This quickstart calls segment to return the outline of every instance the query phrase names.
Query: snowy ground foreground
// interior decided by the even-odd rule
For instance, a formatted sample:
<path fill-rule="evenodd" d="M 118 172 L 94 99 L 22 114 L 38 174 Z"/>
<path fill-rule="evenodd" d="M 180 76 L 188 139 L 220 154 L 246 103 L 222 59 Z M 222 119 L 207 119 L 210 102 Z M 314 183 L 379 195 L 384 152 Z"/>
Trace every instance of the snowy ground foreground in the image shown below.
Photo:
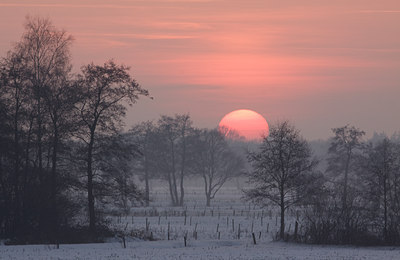
<path fill-rule="evenodd" d="M 380 247 L 364 248 L 354 247 L 324 246 L 317 246 L 290 244 L 279 242 L 270 242 L 254 245 L 248 241 L 233 241 L 213 240 L 201 241 L 197 240 L 189 243 L 188 247 L 184 248 L 183 241 L 129 241 L 125 250 L 120 243 L 91 244 L 77 245 L 61 245 L 60 249 L 54 249 L 54 246 L 35 245 L 25 246 L 0 246 L 0 259 L 153 259 L 189 259 L 193 260 L 198 259 L 377 259 L 381 260 L 386 259 L 400 259 L 400 248 Z"/>
<path fill-rule="evenodd" d="M 51 245 L 7 246 L 0 245 L 0 260 L 5 259 L 192 259 L 296 259 L 400 259 L 400 247 L 363 247 L 319 246 L 277 242 L 272 242 L 272 237 L 279 231 L 279 214 L 275 207 L 260 208 L 242 200 L 242 194 L 237 185 L 231 185 L 222 189 L 212 203 L 212 207 L 204 207 L 204 195 L 202 187 L 192 187 L 186 191 L 185 207 L 169 207 L 169 197 L 168 190 L 160 186 L 153 189 L 151 206 L 147 208 L 133 208 L 130 215 L 110 216 L 112 227 L 118 230 L 124 230 L 129 235 L 132 231 L 139 230 L 151 235 L 159 241 L 151 241 L 133 240 L 127 237 L 127 249 L 123 248 L 119 237 L 102 244 L 60 245 L 60 250 Z M 286 213 L 286 232 L 292 235 L 297 217 L 297 212 L 293 210 Z M 257 241 L 257 245 L 253 245 L 252 233 L 254 233 Z M 300 235 L 302 230 L 302 222 L 298 218 Z M 185 248 L 183 239 L 186 235 L 188 242 Z"/>

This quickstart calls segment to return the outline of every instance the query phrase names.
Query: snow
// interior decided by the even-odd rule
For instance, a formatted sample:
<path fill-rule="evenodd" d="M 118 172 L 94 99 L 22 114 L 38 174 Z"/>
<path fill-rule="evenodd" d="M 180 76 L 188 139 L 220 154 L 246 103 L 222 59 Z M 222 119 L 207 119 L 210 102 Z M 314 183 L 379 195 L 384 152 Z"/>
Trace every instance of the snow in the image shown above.
<path fill-rule="evenodd" d="M 55 249 L 54 246 L 37 245 L 21 246 L 0 246 L 0 259 L 154 259 L 228 259 L 341 259 L 399 259 L 400 255 L 400 249 L 388 247 L 373 247 L 369 248 L 355 247 L 303 245 L 280 242 L 269 242 L 253 245 L 251 241 L 239 240 L 241 241 L 223 240 L 204 240 L 190 241 L 187 247 L 184 247 L 183 241 L 175 240 L 173 241 L 132 241 L 127 243 L 127 248 L 124 249 L 121 244 L 116 242 L 99 244 L 61 245 L 59 249 Z"/>
<path fill-rule="evenodd" d="M 260 208 L 241 200 L 242 193 L 234 186 L 223 188 L 214 201 L 212 207 L 205 208 L 203 190 L 199 188 L 187 189 L 185 207 L 168 207 L 168 191 L 164 188 L 154 189 L 152 206 L 148 208 L 133 208 L 129 216 L 110 216 L 115 229 L 124 230 L 128 233 L 134 230 L 140 230 L 144 232 L 148 223 L 148 233 L 152 233 L 156 241 L 147 241 L 126 237 L 126 244 L 127 248 L 123 248 L 120 238 L 110 239 L 107 243 L 99 244 L 84 244 L 68 245 L 62 244 L 58 250 L 52 245 L 30 245 L 6 246 L 0 243 L 0 260 L 7 259 L 155 259 L 274 259 L 400 259 L 400 247 L 367 247 L 310 245 L 280 242 L 274 242 L 272 238 L 279 228 L 277 208 Z M 289 211 L 286 220 L 287 226 L 286 231 L 292 234 L 297 216 L 296 211 Z M 258 244 L 253 244 L 252 233 L 254 233 Z M 187 247 L 184 246 L 184 235 L 187 235 Z M 168 240 L 168 226 L 170 226 L 170 240 Z M 240 223 L 240 238 L 237 237 Z M 197 240 L 193 232 L 197 231 Z M 299 219 L 299 228 L 301 231 L 301 223 Z"/>

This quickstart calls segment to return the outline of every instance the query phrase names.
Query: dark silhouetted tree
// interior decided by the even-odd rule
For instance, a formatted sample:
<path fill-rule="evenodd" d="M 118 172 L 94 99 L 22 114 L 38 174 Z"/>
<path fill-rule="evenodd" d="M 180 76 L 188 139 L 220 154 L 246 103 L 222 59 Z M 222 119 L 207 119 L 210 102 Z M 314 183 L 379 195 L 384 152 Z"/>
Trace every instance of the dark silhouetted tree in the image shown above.
<path fill-rule="evenodd" d="M 339 186 L 339 195 L 341 202 L 341 216 L 338 220 L 342 224 L 343 238 L 350 238 L 350 228 L 352 205 L 356 198 L 356 184 L 355 186 L 356 179 L 355 170 L 357 166 L 358 159 L 362 151 L 363 143 L 362 138 L 366 133 L 352 126 L 345 125 L 347 126 L 332 129 L 335 137 L 332 137 L 330 146 L 328 152 L 328 170 L 333 176 L 333 180 L 336 185 L 336 191 Z"/>
<path fill-rule="evenodd" d="M 57 232 L 57 195 L 59 191 L 57 184 L 57 172 L 58 148 L 61 137 L 66 130 L 61 122 L 65 122 L 68 117 L 65 112 L 71 111 L 71 104 L 63 94 L 69 92 L 69 86 L 68 81 L 70 73 L 70 54 L 69 50 L 72 39 L 66 32 L 55 28 L 49 19 L 45 19 L 38 17 L 28 17 L 25 24 L 25 31 L 21 39 L 2 61 L 2 93 L 7 101 L 7 113 L 13 128 L 14 145 L 12 150 L 14 165 L 13 217 L 15 226 L 17 226 L 22 230 L 28 228 L 28 213 L 33 217 L 33 212 L 28 210 L 25 205 L 33 204 L 25 200 L 31 200 L 35 182 L 28 175 L 37 177 L 39 185 L 37 192 L 39 204 L 42 208 L 38 210 L 39 218 L 39 231 L 44 233 L 52 231 L 54 236 Z M 56 105 L 55 96 L 63 98 Z"/>
<path fill-rule="evenodd" d="M 192 122 L 189 115 L 175 115 L 175 117 L 167 116 L 163 115 L 158 122 L 157 127 L 158 128 L 159 158 L 161 162 L 159 165 L 159 172 L 164 175 L 168 182 L 172 204 L 175 206 L 182 206 L 184 201 L 184 178 L 189 171 L 188 160 L 188 154 L 193 150 L 189 149 L 190 145 L 188 141 L 189 136 L 193 134 Z"/>
<path fill-rule="evenodd" d="M 193 136 L 196 150 L 193 162 L 193 170 L 195 174 L 199 174 L 203 178 L 206 198 L 206 206 L 210 206 L 211 201 L 222 187 L 228 180 L 243 174 L 244 170 L 244 160 L 232 150 L 225 139 L 224 134 L 217 129 L 208 130 L 208 129 L 198 131 L 198 135 Z"/>
<path fill-rule="evenodd" d="M 132 127 L 130 131 L 130 136 L 135 144 L 137 145 L 140 153 L 140 155 L 136 157 L 133 163 L 133 166 L 137 174 L 141 175 L 141 179 L 145 184 L 145 191 L 144 195 L 145 205 L 149 207 L 150 197 L 150 180 L 156 177 L 157 171 L 157 166 L 159 163 L 157 160 L 157 149 L 159 149 L 159 144 L 157 140 L 156 126 L 150 121 L 146 121 L 148 122 L 143 122 Z"/>
<path fill-rule="evenodd" d="M 95 195 L 93 191 L 93 180 L 94 176 L 93 167 L 93 154 L 98 148 L 97 139 L 100 135 L 104 136 L 111 135 L 119 130 L 123 124 L 122 119 L 124 118 L 127 108 L 125 104 L 133 105 L 141 95 L 148 96 L 148 92 L 140 87 L 138 83 L 130 76 L 128 67 L 116 64 L 112 61 L 108 61 L 102 66 L 91 64 L 83 67 L 78 83 L 82 89 L 83 98 L 79 105 L 79 110 L 82 126 L 80 137 L 83 141 L 86 147 L 87 181 L 87 187 L 89 222 L 89 228 L 93 234 L 95 231 L 96 220 L 95 211 Z"/>
<path fill-rule="evenodd" d="M 253 171 L 249 173 L 250 182 L 255 187 L 245 191 L 248 198 L 260 204 L 264 204 L 267 200 L 280 207 L 280 239 L 284 239 L 285 221 L 285 213 L 288 208 L 294 205 L 298 205 L 306 200 L 314 190 L 313 184 L 315 181 L 316 175 L 312 172 L 317 163 L 312 157 L 312 153 L 308 144 L 300 135 L 299 131 L 287 121 L 270 126 L 269 136 L 265 137 L 258 152 L 250 152 L 248 157 L 253 167 Z"/>
<path fill-rule="evenodd" d="M 365 185 L 363 192 L 366 207 L 371 211 L 370 220 L 371 225 L 376 225 L 382 230 L 381 234 L 385 243 L 394 243 L 399 242 L 400 209 L 399 206 L 398 190 L 400 177 L 400 160 L 399 145 L 394 143 L 386 137 L 382 140 L 377 142 L 375 145 L 371 144 L 366 146 L 361 169 L 359 173 L 362 181 Z"/>
<path fill-rule="evenodd" d="M 102 202 L 104 207 L 112 205 L 114 209 L 115 207 L 125 214 L 129 214 L 131 207 L 140 204 L 144 201 L 144 196 L 142 191 L 137 186 L 134 181 L 135 177 L 132 166 L 132 161 L 136 159 L 139 155 L 138 147 L 133 141 L 129 134 L 125 133 L 110 136 L 106 136 L 102 138 L 98 138 L 98 147 L 99 147 L 93 157 L 94 167 L 96 174 L 93 179 L 93 188 L 97 200 Z"/>

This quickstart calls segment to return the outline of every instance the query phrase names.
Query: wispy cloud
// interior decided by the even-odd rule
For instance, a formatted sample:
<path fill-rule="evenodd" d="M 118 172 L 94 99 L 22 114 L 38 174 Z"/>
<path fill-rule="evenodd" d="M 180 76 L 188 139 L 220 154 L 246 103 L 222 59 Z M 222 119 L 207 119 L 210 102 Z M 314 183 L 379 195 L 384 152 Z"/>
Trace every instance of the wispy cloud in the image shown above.
<path fill-rule="evenodd" d="M 392 14 L 400 14 L 400 10 L 359 10 L 361 11 L 357 11 L 357 13 L 381 13 L 385 14 L 383 13 Z"/>
<path fill-rule="evenodd" d="M 32 7 L 53 8 L 80 8 L 101 9 L 128 9 L 137 8 L 143 5 L 132 5 L 110 4 L 52 4 L 26 3 L 0 3 L 0 7 Z"/>
<path fill-rule="evenodd" d="M 100 37 L 108 37 L 113 38 L 117 37 L 120 38 L 137 39 L 158 40 L 165 40 L 186 39 L 190 39 L 197 38 L 197 36 L 189 35 L 183 35 L 163 34 L 144 34 L 124 33 L 84 33 L 80 32 L 82 33 L 76 33 L 74 34 L 79 36 L 81 35 L 87 37 L 87 36 Z"/>

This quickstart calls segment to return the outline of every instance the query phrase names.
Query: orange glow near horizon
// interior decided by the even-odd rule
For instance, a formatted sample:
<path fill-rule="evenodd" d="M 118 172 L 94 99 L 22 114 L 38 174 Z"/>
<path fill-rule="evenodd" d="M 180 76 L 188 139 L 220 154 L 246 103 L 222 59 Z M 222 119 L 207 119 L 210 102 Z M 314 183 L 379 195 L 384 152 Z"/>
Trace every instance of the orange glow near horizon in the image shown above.
<path fill-rule="evenodd" d="M 261 115 L 254 111 L 246 109 L 239 109 L 241 110 L 236 110 L 229 113 L 224 116 L 220 122 L 219 125 L 220 128 L 226 128 L 228 131 L 227 135 L 229 135 L 229 132 L 237 132 L 241 136 L 245 137 L 246 140 L 261 140 L 264 136 L 268 136 L 269 129 L 268 124 L 265 118 Z"/>

